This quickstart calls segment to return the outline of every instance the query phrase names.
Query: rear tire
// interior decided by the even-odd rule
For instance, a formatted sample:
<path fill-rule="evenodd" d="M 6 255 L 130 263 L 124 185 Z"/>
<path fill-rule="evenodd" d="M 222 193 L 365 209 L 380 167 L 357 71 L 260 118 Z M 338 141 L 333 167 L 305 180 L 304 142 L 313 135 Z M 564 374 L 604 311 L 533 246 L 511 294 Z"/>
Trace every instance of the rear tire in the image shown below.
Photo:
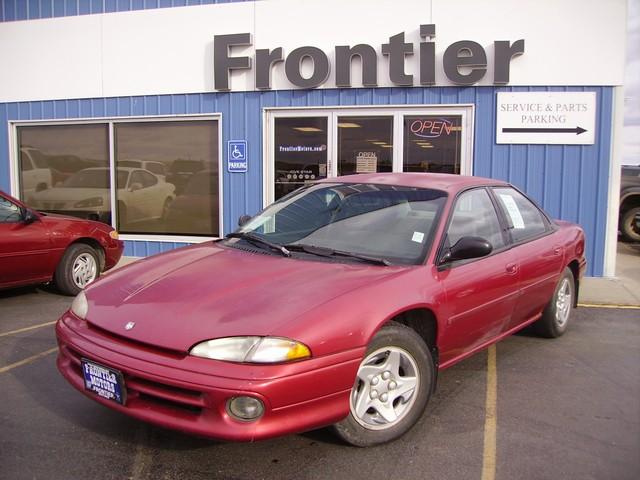
<path fill-rule="evenodd" d="M 564 334 L 568 326 L 575 299 L 575 280 L 572 272 L 569 268 L 565 268 L 562 274 L 550 301 L 544 310 L 541 318 L 533 324 L 536 333 L 545 338 L 556 338 Z"/>
<path fill-rule="evenodd" d="M 61 293 L 68 295 L 75 295 L 98 277 L 100 273 L 100 263 L 99 256 L 95 249 L 88 245 L 83 243 L 77 243 L 69 246 L 65 252 L 56 270 L 54 277 L 54 281 L 56 286 Z"/>
<path fill-rule="evenodd" d="M 410 430 L 422 416 L 431 394 L 435 375 L 435 368 L 430 352 L 422 338 L 413 330 L 399 323 L 392 322 L 380 329 L 371 342 L 360 365 L 350 397 L 350 413 L 344 420 L 334 425 L 334 431 L 346 442 L 359 448 L 380 444 L 394 440 Z"/>
<path fill-rule="evenodd" d="M 628 210 L 622 215 L 620 229 L 623 239 L 629 242 L 640 242 L 640 233 L 635 226 L 635 215 L 640 212 L 640 207 L 635 207 Z"/>

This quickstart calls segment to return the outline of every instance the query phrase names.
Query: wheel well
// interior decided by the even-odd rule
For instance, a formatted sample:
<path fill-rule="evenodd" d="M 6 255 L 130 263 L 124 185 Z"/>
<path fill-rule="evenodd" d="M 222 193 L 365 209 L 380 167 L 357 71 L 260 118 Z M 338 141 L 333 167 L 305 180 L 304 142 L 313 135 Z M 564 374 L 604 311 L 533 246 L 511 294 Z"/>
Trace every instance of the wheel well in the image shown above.
<path fill-rule="evenodd" d="M 577 307 L 578 302 L 579 290 L 579 264 L 577 260 L 572 260 L 567 267 L 571 270 L 573 277 L 575 290 L 574 303 L 573 307 Z"/>
<path fill-rule="evenodd" d="M 621 216 L 627 211 L 632 208 L 640 206 L 640 194 L 631 194 L 626 197 L 622 202 L 620 206 L 619 211 Z"/>
<path fill-rule="evenodd" d="M 80 244 L 82 243 L 88 245 L 94 249 L 97 253 L 100 267 L 100 272 L 104 271 L 105 262 L 106 262 L 104 249 L 100 243 L 96 240 L 92 238 L 79 238 L 70 244 L 67 248 L 74 244 Z"/>
<path fill-rule="evenodd" d="M 425 341 L 433 356 L 434 363 L 437 368 L 438 362 L 437 333 L 437 321 L 435 316 L 431 310 L 424 308 L 416 308 L 400 313 L 390 320 L 403 324 L 413 330 Z"/>

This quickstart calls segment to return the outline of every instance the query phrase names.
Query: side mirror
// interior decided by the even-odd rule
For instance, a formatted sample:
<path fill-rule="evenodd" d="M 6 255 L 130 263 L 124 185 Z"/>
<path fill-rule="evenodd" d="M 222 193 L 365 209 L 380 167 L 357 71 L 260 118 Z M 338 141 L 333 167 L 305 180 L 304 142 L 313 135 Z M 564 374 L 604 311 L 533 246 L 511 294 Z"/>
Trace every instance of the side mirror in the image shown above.
<path fill-rule="evenodd" d="M 142 189 L 143 187 L 141 183 L 135 182 L 136 183 L 132 183 L 129 190 L 132 192 Z"/>
<path fill-rule="evenodd" d="M 23 222 L 28 225 L 29 224 L 33 223 L 39 220 L 39 216 L 32 210 L 28 208 L 24 210 L 23 217 Z"/>
<path fill-rule="evenodd" d="M 484 238 L 472 236 L 467 236 L 461 238 L 445 253 L 441 259 L 440 264 L 448 263 L 454 261 L 470 259 L 483 257 L 490 254 L 493 249 L 492 245 L 486 240 Z"/>
<path fill-rule="evenodd" d="M 238 220 L 238 226 L 241 227 L 245 225 L 250 221 L 252 217 L 248 215 L 244 214 L 246 215 L 241 215 Z"/>

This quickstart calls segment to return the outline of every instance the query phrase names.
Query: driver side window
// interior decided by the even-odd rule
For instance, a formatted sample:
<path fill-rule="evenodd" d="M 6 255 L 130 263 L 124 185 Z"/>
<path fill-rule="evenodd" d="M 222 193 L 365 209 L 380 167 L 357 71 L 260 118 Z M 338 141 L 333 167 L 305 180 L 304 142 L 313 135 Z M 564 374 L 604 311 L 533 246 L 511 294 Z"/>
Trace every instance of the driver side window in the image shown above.
<path fill-rule="evenodd" d="M 0 223 L 15 223 L 21 221 L 22 217 L 22 211 L 17 205 L 2 197 L 0 197 Z"/>
<path fill-rule="evenodd" d="M 494 251 L 502 248 L 505 244 L 500 224 L 493 204 L 486 190 L 481 188 L 468 191 L 461 194 L 457 200 L 451 220 L 447 232 L 447 238 L 450 246 L 455 245 L 461 237 L 470 236 L 480 237 L 486 240 L 491 244 Z"/>

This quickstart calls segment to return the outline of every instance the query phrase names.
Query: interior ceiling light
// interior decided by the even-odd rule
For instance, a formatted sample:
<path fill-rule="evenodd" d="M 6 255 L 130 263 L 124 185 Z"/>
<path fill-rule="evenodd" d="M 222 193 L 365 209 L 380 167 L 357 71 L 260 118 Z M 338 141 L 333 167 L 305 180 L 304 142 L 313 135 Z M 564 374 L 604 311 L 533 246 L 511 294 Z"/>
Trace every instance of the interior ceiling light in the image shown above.
<path fill-rule="evenodd" d="M 378 145 L 387 145 L 387 143 L 382 141 L 374 141 L 370 143 L 372 143 Z"/>
<path fill-rule="evenodd" d="M 315 127 L 291 127 L 295 130 L 302 132 L 323 132 L 323 130 L 319 128 Z"/>
<path fill-rule="evenodd" d="M 383 144 L 385 145 L 379 145 L 383 148 L 393 148 L 393 145 Z"/>
<path fill-rule="evenodd" d="M 421 148 L 434 148 L 434 146 L 430 144 L 425 144 L 427 145 L 420 145 Z"/>
<path fill-rule="evenodd" d="M 338 125 L 338 127 L 343 128 L 361 128 L 361 125 L 356 123 L 344 122 L 339 122 Z"/>

